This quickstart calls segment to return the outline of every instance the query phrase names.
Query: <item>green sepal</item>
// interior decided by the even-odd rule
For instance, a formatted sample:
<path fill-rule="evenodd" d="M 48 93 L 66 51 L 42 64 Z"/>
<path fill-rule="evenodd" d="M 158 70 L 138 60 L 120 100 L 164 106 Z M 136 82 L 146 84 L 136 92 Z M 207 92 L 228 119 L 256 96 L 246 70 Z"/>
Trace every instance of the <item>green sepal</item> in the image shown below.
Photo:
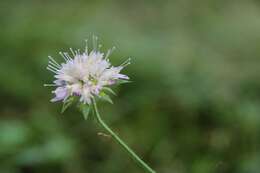
<path fill-rule="evenodd" d="M 87 105 L 82 103 L 82 104 L 79 105 L 79 108 L 82 113 L 85 120 L 87 120 L 89 117 L 91 110 L 91 106 Z"/>
<path fill-rule="evenodd" d="M 69 97 L 68 99 L 64 101 L 62 108 L 61 113 L 64 113 L 67 109 L 68 107 L 72 105 L 75 99 L 74 97 Z"/>
<path fill-rule="evenodd" d="M 107 87 L 103 87 L 103 90 L 106 91 L 107 91 L 112 94 L 116 96 L 116 94 L 111 88 Z"/>
<path fill-rule="evenodd" d="M 116 84 L 121 85 L 119 84 L 131 83 L 132 81 L 122 79 L 118 79 L 116 82 Z"/>
<path fill-rule="evenodd" d="M 104 92 L 100 92 L 99 97 L 99 98 L 112 104 L 113 104 L 113 102 L 109 95 L 108 95 Z"/>

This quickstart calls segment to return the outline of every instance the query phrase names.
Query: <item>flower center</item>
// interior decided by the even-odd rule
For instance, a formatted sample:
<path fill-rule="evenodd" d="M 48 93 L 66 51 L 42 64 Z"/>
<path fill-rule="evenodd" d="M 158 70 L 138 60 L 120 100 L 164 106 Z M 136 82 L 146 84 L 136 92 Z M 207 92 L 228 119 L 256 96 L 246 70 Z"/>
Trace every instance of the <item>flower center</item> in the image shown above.
<path fill-rule="evenodd" d="M 97 85 L 98 81 L 97 79 L 92 76 L 89 76 L 89 81 L 92 82 L 93 85 Z"/>
<path fill-rule="evenodd" d="M 84 85 L 84 81 L 80 79 L 77 81 L 82 85 Z"/>

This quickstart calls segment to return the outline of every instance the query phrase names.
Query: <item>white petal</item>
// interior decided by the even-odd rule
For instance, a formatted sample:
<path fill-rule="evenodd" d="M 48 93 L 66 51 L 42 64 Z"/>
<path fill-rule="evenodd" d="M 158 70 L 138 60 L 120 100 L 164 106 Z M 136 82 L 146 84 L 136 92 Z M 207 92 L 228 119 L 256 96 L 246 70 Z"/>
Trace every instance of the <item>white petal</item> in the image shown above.
<path fill-rule="evenodd" d="M 66 99 L 68 96 L 68 92 L 67 88 L 63 87 L 59 87 L 54 91 L 52 92 L 55 93 L 55 98 L 54 98 L 50 101 L 54 102 Z"/>

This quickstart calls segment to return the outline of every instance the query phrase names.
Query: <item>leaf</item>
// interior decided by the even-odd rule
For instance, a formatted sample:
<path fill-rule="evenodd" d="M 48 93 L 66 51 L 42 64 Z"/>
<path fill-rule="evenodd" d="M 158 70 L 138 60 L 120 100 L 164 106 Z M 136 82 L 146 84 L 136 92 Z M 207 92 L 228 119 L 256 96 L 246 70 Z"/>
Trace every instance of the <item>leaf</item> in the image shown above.
<path fill-rule="evenodd" d="M 131 83 L 132 81 L 120 79 L 118 79 L 116 83 L 119 84 Z"/>
<path fill-rule="evenodd" d="M 107 91 L 112 94 L 115 95 L 117 94 L 110 88 L 108 87 L 103 87 L 103 90 Z"/>
<path fill-rule="evenodd" d="M 91 110 L 90 112 L 91 108 L 91 107 L 87 105 L 83 104 L 81 104 L 80 107 L 80 109 L 83 115 L 85 120 L 87 120 L 89 117 Z"/>
<path fill-rule="evenodd" d="M 109 95 L 105 94 L 107 93 L 101 92 L 99 95 L 101 99 L 110 103 L 113 104 L 113 102 Z"/>
<path fill-rule="evenodd" d="M 64 113 L 69 106 L 72 105 L 73 101 L 74 101 L 74 97 L 71 97 L 67 99 L 63 104 L 62 108 L 61 113 Z"/>

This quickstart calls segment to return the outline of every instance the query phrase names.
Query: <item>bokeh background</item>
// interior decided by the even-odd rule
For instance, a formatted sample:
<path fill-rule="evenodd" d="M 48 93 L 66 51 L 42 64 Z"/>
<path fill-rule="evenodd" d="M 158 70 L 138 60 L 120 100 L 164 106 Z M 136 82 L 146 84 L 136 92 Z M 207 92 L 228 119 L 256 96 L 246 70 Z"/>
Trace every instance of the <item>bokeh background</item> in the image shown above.
<path fill-rule="evenodd" d="M 181 0 L 83 1 L 6 1 L 0 0 L 0 173 L 7 173 L 123 173 L 144 173 L 113 140 L 96 135 L 101 131 L 94 119 L 85 122 L 76 108 L 71 108 L 63 114 L 60 113 L 61 105 L 48 102 L 52 98 L 51 89 L 43 87 L 43 83 L 50 83 L 53 79 L 52 74 L 45 69 L 48 61 L 47 55 L 51 55 L 61 61 L 58 51 L 68 51 L 70 47 L 84 49 L 85 44 L 84 40 L 94 34 L 99 37 L 105 51 L 113 46 L 118 47 L 111 57 L 113 64 L 119 64 L 130 56 L 133 62 L 124 72 L 134 82 L 113 88 L 119 96 L 113 98 L 115 104 L 99 103 L 100 110 L 104 118 L 123 139 L 159 173 L 260 173 L 260 30 L 260 2 L 256 0 L 220 0 L 216 1 L 204 0 L 191 1 Z"/>

